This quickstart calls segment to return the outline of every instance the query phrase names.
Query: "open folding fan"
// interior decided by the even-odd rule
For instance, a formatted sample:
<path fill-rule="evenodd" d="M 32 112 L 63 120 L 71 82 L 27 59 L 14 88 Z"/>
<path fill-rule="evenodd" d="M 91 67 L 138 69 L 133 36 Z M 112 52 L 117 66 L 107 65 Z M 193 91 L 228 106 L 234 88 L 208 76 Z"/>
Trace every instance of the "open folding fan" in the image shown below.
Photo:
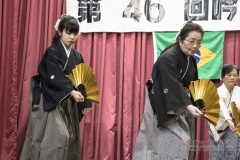
<path fill-rule="evenodd" d="M 230 106 L 231 104 L 232 114 L 232 115 L 235 121 L 235 123 L 237 127 L 237 133 L 240 138 L 240 122 L 238 108 L 236 107 L 236 103 L 235 102 L 231 102 Z"/>
<path fill-rule="evenodd" d="M 75 67 L 71 72 L 68 77 L 75 88 L 79 90 L 82 93 L 86 94 L 85 97 L 87 99 L 95 103 L 99 103 L 99 93 L 98 86 L 96 81 L 95 76 L 90 66 L 84 63 L 81 63 Z"/>
<path fill-rule="evenodd" d="M 214 83 L 207 79 L 201 79 L 199 80 L 193 81 L 190 83 L 189 88 L 190 92 L 195 104 L 199 109 L 204 110 L 204 117 L 211 123 L 212 123 L 215 127 L 219 118 L 220 108 L 219 100 L 219 96 L 217 92 L 217 89 Z"/>

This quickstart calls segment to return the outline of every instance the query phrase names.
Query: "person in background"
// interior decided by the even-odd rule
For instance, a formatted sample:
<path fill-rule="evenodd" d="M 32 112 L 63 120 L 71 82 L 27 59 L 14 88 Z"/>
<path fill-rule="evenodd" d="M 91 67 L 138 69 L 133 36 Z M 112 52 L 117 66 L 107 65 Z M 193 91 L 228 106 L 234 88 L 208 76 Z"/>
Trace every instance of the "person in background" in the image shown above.
<path fill-rule="evenodd" d="M 236 106 L 239 112 L 240 110 L 240 87 L 236 85 L 239 78 L 239 69 L 236 65 L 226 64 L 225 64 L 222 69 L 222 73 L 221 77 L 223 84 L 219 87 L 218 88 L 218 92 L 220 99 L 220 115 L 216 127 L 212 126 L 214 125 L 209 124 L 210 128 L 210 140 L 209 149 L 210 147 L 209 155 L 209 159 L 212 160 L 239 160 L 240 158 L 240 140 L 236 132 L 237 128 L 237 124 L 232 116 L 231 102 L 235 102 Z"/>
<path fill-rule="evenodd" d="M 201 26 L 190 21 L 186 23 L 179 33 L 176 38 L 176 42 L 164 49 L 153 66 L 152 75 L 152 84 L 149 80 L 146 86 L 148 88 L 146 101 L 143 119 L 140 130 L 135 147 L 133 158 L 135 160 L 164 160 L 168 159 L 181 160 L 192 159 L 194 158 L 189 158 L 191 138 L 191 131 L 195 131 L 188 125 L 195 119 L 192 117 L 198 117 L 203 114 L 197 107 L 193 105 L 188 88 L 190 82 L 198 79 L 198 75 L 196 62 L 193 56 L 200 47 L 202 43 L 204 32 Z"/>
<path fill-rule="evenodd" d="M 72 46 L 78 39 L 80 28 L 78 20 L 74 17 L 69 15 L 63 15 L 56 23 L 55 27 L 56 31 L 55 35 L 52 40 L 52 45 L 48 48 L 47 48 L 41 61 L 38 67 L 38 71 L 39 75 L 34 76 L 32 79 L 32 106 L 25 140 L 20 160 L 80 160 L 81 156 L 79 128 L 79 122 L 83 113 L 85 114 L 91 109 L 91 102 L 85 99 L 85 93 L 75 90 L 67 77 L 76 66 L 77 65 L 85 62 L 82 56 L 79 52 L 72 48 Z"/>

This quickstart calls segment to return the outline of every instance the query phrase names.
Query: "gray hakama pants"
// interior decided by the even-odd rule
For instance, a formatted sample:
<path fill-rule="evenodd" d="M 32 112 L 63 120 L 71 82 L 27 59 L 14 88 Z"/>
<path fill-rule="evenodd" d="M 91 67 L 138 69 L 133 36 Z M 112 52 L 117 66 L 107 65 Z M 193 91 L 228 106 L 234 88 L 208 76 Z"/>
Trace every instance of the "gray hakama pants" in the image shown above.
<path fill-rule="evenodd" d="M 28 126 L 24 144 L 21 155 L 21 160 L 81 160 L 80 146 L 79 123 L 78 112 L 75 104 L 70 98 L 65 100 L 59 105 L 57 105 L 55 109 L 48 112 L 43 111 L 43 103 L 41 98 L 39 105 L 34 105 L 30 114 Z"/>
<path fill-rule="evenodd" d="M 218 142 L 214 141 L 214 140 L 210 133 L 209 154 L 209 160 L 240 160 L 240 139 L 236 133 L 227 128 L 224 134 Z"/>
<path fill-rule="evenodd" d="M 157 128 L 157 118 L 153 111 L 148 95 L 146 90 L 146 94 L 145 107 L 142 122 L 137 140 L 134 151 L 133 156 L 133 160 L 187 160 L 189 156 L 191 138 L 190 134 L 189 125 L 186 120 L 186 115 L 179 115 L 173 119 L 172 119 L 165 125 Z"/>

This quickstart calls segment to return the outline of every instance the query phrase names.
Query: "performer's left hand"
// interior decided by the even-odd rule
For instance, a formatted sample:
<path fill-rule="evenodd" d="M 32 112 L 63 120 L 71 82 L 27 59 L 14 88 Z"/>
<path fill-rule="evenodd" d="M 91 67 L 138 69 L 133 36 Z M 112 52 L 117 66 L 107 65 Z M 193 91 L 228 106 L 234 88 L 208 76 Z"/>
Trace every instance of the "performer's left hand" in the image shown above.
<path fill-rule="evenodd" d="M 81 112 L 85 115 L 92 109 L 90 108 L 86 108 Z"/>
<path fill-rule="evenodd" d="M 187 108 L 187 110 L 193 115 L 191 116 L 198 117 L 203 115 L 203 114 L 198 108 L 192 105 L 188 105 Z"/>

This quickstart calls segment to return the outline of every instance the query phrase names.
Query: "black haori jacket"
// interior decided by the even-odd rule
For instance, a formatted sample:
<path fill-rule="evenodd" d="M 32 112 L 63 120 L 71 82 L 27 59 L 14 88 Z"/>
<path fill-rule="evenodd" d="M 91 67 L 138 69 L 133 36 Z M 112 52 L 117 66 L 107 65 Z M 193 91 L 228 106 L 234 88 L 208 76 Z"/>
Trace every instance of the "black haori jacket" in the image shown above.
<path fill-rule="evenodd" d="M 168 114 L 168 112 L 173 111 L 178 108 L 185 107 L 193 103 L 186 89 L 190 83 L 190 81 L 198 80 L 197 67 L 194 57 L 189 57 L 189 60 L 187 57 L 181 50 L 179 44 L 176 44 L 162 53 L 154 64 L 152 72 L 153 86 L 154 93 L 153 97 L 154 101 L 154 108 L 156 109 L 156 113 L 158 122 L 158 126 L 165 124 L 169 120 L 175 116 L 174 114 Z"/>

